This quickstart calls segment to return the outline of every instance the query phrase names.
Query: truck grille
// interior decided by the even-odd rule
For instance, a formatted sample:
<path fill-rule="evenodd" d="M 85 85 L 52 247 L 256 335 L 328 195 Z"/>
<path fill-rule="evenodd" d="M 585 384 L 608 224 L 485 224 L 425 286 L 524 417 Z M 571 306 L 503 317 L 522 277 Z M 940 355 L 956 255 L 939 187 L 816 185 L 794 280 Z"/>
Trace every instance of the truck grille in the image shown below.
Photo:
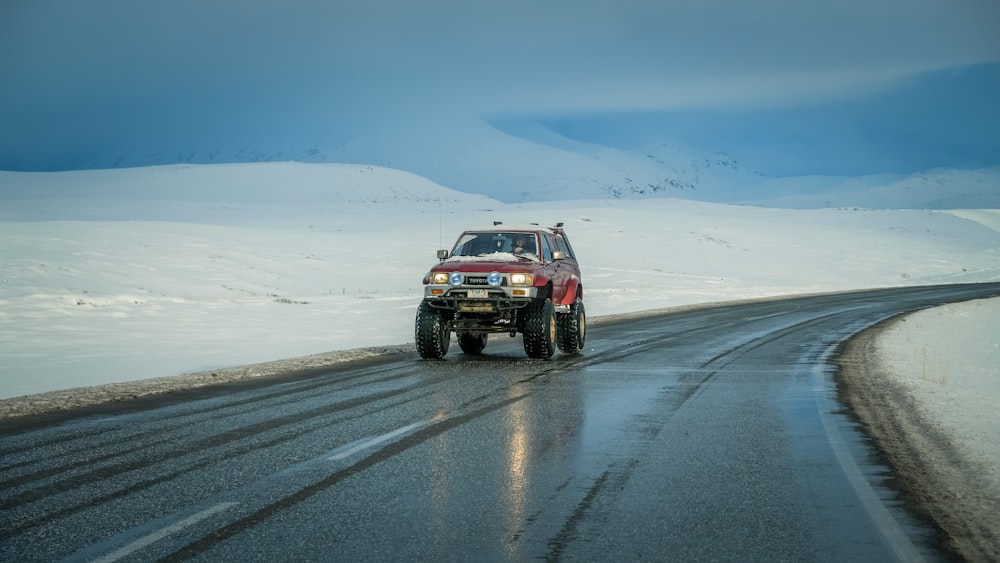
<path fill-rule="evenodd" d="M 464 275 L 464 285 L 477 286 L 488 286 L 487 275 Z M 507 286 L 507 281 L 506 276 L 502 277 L 501 286 Z"/>

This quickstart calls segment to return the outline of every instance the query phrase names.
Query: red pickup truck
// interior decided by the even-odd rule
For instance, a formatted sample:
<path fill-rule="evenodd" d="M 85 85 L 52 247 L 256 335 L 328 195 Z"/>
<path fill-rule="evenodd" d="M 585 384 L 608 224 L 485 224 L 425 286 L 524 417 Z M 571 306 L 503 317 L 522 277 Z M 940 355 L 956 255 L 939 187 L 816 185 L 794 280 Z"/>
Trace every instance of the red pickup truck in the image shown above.
<path fill-rule="evenodd" d="M 531 358 L 546 359 L 553 355 L 557 346 L 562 353 L 578 353 L 584 346 L 586 325 L 581 274 L 576 257 L 561 223 L 553 227 L 508 228 L 498 223 L 493 228 L 464 231 L 451 250 L 438 250 L 439 261 L 424 278 L 424 297 L 416 313 L 415 336 L 417 350 L 424 359 L 440 359 L 447 353 L 453 331 L 463 353 L 481 355 L 490 333 L 522 334 L 525 353 Z"/>

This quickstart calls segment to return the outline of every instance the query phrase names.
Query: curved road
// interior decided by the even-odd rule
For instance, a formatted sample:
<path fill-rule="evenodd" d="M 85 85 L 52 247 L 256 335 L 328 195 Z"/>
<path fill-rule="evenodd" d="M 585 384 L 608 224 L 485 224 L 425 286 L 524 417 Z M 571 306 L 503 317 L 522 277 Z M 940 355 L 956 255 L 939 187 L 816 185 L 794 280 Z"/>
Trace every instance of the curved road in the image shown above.
<path fill-rule="evenodd" d="M 647 560 L 940 561 L 953 557 L 938 546 L 936 531 L 905 511 L 876 452 L 837 401 L 830 358 L 848 337 L 890 316 L 946 302 L 1000 295 L 1000 283 L 871 291 L 712 307 L 591 324 L 585 353 L 538 362 L 525 359 L 518 339 L 493 338 L 482 357 L 463 356 L 456 348 L 442 361 L 422 361 L 410 353 L 170 397 L 155 405 L 0 424 L 0 559 L 5 561 L 300 560 L 570 561 Z"/>

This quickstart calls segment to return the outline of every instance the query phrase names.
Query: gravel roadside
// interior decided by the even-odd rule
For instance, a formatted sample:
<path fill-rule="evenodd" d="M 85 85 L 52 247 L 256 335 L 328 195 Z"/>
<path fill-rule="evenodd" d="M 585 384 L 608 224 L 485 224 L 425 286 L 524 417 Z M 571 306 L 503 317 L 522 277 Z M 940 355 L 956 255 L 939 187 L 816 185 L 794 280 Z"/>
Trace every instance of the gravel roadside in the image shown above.
<path fill-rule="evenodd" d="M 193 390 L 223 384 L 244 382 L 274 375 L 283 375 L 317 369 L 344 362 L 364 359 L 388 354 L 415 351 L 413 344 L 407 345 L 375 347 L 333 352 L 202 372 L 54 391 L 0 400 L 0 422 L 31 416 L 51 415 L 84 408 L 151 399 L 173 392 Z"/>

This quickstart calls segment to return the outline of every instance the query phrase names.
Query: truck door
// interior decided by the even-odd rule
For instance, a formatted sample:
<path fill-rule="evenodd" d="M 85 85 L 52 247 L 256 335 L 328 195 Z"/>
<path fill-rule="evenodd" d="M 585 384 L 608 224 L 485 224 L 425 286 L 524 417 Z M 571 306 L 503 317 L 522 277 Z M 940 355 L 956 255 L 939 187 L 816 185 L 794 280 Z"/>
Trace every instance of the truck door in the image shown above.
<path fill-rule="evenodd" d="M 565 258 L 561 260 L 552 260 L 551 266 L 553 286 L 552 301 L 554 305 L 560 305 L 564 300 L 568 284 L 574 269 L 567 264 L 562 263 L 571 258 Z M 559 238 L 546 233 L 543 236 L 545 240 L 545 245 L 549 247 L 549 251 L 553 254 L 558 251 L 568 256 L 565 245 L 561 246 Z"/>

